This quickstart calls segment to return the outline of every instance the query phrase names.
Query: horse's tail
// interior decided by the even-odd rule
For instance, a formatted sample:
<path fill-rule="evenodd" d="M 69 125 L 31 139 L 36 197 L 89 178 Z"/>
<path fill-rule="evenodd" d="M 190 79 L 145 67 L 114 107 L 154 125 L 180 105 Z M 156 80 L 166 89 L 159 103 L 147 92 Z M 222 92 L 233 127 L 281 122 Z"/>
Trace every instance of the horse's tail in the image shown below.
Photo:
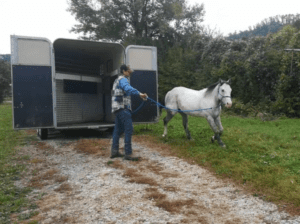
<path fill-rule="evenodd" d="M 159 103 L 163 106 L 159 106 L 160 113 L 163 111 L 161 110 L 165 108 L 162 107 L 165 106 L 165 98 L 163 97 L 164 98 L 159 98 Z"/>

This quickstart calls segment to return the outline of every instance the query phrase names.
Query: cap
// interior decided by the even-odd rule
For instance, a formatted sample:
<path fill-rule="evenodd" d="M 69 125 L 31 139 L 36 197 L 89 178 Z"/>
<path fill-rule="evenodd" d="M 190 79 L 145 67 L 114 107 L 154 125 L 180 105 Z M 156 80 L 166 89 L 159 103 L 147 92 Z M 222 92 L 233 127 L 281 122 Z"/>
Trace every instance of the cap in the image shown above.
<path fill-rule="evenodd" d="M 124 63 L 123 65 L 120 66 L 120 70 L 121 74 L 123 70 L 125 71 L 129 71 L 130 73 L 134 72 L 134 70 L 130 68 L 129 64 L 127 67 Z"/>

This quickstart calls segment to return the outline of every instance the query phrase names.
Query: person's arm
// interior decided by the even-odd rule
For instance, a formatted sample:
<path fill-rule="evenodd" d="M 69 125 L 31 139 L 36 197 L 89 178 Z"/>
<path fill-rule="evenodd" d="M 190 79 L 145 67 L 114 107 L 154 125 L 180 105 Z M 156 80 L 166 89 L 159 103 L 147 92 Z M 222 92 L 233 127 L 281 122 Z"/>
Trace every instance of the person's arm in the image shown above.
<path fill-rule="evenodd" d="M 122 78 L 119 82 L 119 87 L 123 90 L 125 91 L 126 95 L 140 95 L 140 92 L 136 89 L 131 86 L 130 85 L 127 79 L 126 78 Z"/>
<path fill-rule="evenodd" d="M 127 79 L 125 78 L 124 78 L 120 80 L 119 83 L 120 88 L 124 90 L 127 96 L 128 95 L 138 95 L 142 98 L 144 99 L 142 100 L 147 100 L 147 94 L 140 93 L 140 92 L 131 86 L 130 85 Z"/>

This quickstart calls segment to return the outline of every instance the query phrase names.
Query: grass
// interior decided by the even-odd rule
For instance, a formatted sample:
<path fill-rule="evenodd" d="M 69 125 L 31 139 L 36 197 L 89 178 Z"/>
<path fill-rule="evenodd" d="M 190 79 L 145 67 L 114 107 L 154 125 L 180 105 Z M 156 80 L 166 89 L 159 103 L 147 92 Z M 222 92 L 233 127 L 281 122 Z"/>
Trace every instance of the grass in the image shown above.
<path fill-rule="evenodd" d="M 160 120 L 157 124 L 147 125 L 136 125 L 134 128 L 136 135 L 151 135 L 157 143 L 170 146 L 178 156 L 194 161 L 200 165 L 207 167 L 221 177 L 228 178 L 237 183 L 243 186 L 254 195 L 287 207 L 288 211 L 293 214 L 300 214 L 300 121 L 299 119 L 293 119 L 283 118 L 271 121 L 263 121 L 258 118 L 245 118 L 227 115 L 226 114 L 221 117 L 224 130 L 222 140 L 226 145 L 226 149 L 219 147 L 217 143 L 211 144 L 210 139 L 213 134 L 205 118 L 189 117 L 189 129 L 195 141 L 187 141 L 182 124 L 182 120 L 180 115 L 176 115 L 168 124 L 168 138 L 162 138 L 163 128 L 163 123 L 162 119 L 167 115 L 164 110 Z"/>
<path fill-rule="evenodd" d="M 13 182 L 20 178 L 20 174 L 26 167 L 21 164 L 23 160 L 27 160 L 31 158 L 28 155 L 18 159 L 14 158 L 17 146 L 24 145 L 27 140 L 26 137 L 26 133 L 22 131 L 15 132 L 12 128 L 12 113 L 11 104 L 0 104 L 0 214 L 0 223 L 10 223 L 10 215 L 16 212 L 20 212 L 29 208 L 33 206 L 30 201 L 26 200 L 26 195 L 32 190 L 29 188 L 20 188 L 15 186 Z"/>

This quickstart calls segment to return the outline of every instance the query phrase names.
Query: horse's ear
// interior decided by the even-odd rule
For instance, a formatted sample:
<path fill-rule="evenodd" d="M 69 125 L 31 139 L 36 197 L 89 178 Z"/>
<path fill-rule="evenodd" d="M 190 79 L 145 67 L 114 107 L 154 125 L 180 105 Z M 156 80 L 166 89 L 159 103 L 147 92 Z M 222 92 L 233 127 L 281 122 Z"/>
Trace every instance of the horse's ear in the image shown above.
<path fill-rule="evenodd" d="M 219 84 L 220 84 L 224 82 L 220 77 L 219 80 Z"/>
<path fill-rule="evenodd" d="M 227 82 L 230 86 L 231 84 L 231 77 Z"/>

